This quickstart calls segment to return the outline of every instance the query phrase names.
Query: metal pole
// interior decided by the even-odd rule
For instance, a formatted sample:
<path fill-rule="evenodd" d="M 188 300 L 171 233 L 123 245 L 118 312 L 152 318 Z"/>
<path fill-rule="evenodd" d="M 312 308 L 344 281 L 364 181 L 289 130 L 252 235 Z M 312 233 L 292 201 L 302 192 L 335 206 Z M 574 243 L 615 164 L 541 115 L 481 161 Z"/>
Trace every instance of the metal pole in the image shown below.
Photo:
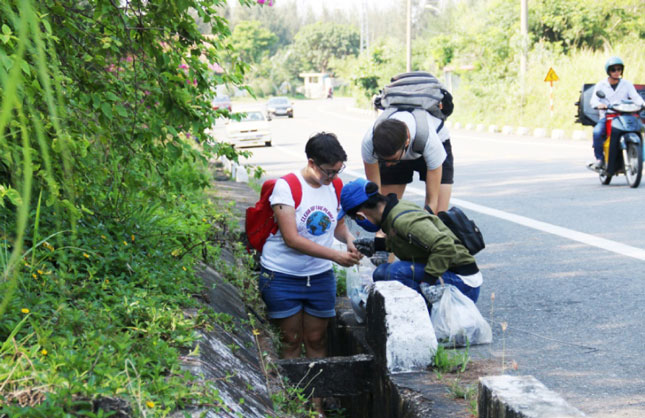
<path fill-rule="evenodd" d="M 524 88 L 524 84 L 525 76 L 527 69 L 528 35 L 528 0 L 520 0 L 521 4 L 520 29 L 521 27 L 521 52 L 520 69 L 520 73 L 522 88 Z"/>
<path fill-rule="evenodd" d="M 407 0 L 406 30 L 406 72 L 411 72 L 411 0 Z"/>

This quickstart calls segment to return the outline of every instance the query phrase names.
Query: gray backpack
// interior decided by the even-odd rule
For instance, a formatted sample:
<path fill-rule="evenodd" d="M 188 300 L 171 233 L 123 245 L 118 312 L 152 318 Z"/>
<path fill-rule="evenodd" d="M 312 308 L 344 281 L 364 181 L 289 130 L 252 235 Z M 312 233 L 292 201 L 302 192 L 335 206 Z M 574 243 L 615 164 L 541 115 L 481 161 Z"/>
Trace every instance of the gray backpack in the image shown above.
<path fill-rule="evenodd" d="M 419 154 L 423 153 L 429 132 L 429 128 L 424 112 L 428 112 L 442 121 L 435 131 L 439 132 L 443 127 L 444 121 L 453 110 L 452 96 L 434 76 L 426 72 L 416 71 L 397 75 L 391 79 L 391 84 L 387 85 L 374 99 L 375 108 L 384 110 L 375 122 L 374 126 L 387 119 L 394 113 L 400 111 L 408 111 L 412 113 L 416 124 L 416 133 L 412 145 L 412 150 Z M 443 103 L 444 110 L 439 108 L 439 102 Z"/>

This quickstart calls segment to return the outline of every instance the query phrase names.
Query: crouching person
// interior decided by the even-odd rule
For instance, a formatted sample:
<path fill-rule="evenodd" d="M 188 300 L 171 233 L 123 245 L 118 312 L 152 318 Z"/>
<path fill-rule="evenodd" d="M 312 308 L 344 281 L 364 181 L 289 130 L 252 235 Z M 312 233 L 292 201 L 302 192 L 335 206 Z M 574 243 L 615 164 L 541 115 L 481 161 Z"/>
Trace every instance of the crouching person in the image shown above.
<path fill-rule="evenodd" d="M 478 299 L 480 289 L 483 279 L 474 258 L 449 229 L 437 216 L 431 214 L 415 204 L 404 200 L 398 200 L 395 194 L 381 195 L 376 184 L 362 179 L 357 179 L 345 185 L 341 194 L 341 212 L 339 216 L 347 215 L 366 231 L 375 232 L 381 229 L 386 234 L 385 238 L 361 238 L 353 242 L 357 249 L 370 258 L 376 251 L 389 251 L 394 253 L 401 261 L 379 265 L 373 276 L 374 280 L 396 280 L 420 292 L 420 283 L 425 282 L 431 285 L 437 284 L 438 278 L 442 277 L 444 283 L 453 285 L 474 302 Z"/>

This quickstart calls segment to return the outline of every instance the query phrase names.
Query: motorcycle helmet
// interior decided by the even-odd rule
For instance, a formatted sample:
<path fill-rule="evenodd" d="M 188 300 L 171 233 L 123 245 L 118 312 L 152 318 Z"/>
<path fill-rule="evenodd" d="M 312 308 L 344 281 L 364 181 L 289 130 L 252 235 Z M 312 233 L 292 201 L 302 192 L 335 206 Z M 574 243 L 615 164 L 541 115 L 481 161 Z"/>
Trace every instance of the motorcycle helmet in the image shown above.
<path fill-rule="evenodd" d="M 605 70 L 608 76 L 609 75 L 609 69 L 610 67 L 616 65 L 620 65 L 622 68 L 624 73 L 624 64 L 621 58 L 616 56 L 615 56 L 608 59 L 605 64 Z"/>

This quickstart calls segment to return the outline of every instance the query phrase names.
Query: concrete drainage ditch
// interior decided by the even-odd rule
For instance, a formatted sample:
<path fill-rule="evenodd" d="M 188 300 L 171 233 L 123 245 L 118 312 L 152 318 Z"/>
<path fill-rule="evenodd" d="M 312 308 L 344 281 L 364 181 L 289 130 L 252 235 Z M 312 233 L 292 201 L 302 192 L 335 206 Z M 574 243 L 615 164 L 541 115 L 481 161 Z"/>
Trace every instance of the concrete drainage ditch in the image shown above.
<path fill-rule="evenodd" d="M 445 396 L 446 390 L 444 385 L 429 383 L 426 367 L 432 358 L 427 341 L 429 326 L 422 321 L 428 316 L 418 315 L 404 318 L 405 312 L 395 312 L 403 308 L 414 308 L 416 302 L 423 303 L 417 293 L 397 282 L 380 282 L 370 296 L 367 324 L 358 324 L 347 298 L 340 298 L 337 308 L 337 317 L 329 324 L 329 357 L 315 360 L 308 359 L 282 360 L 278 362 L 283 374 L 295 383 L 306 382 L 308 394 L 312 389 L 316 396 L 337 398 L 347 417 L 366 418 L 432 417 L 466 417 L 471 416 L 466 408 Z M 396 332 L 402 329 L 408 334 L 403 336 Z"/>
<path fill-rule="evenodd" d="M 347 418 L 472 417 L 465 406 L 446 396 L 446 386 L 433 381 L 426 367 L 432 360 L 429 342 L 434 335 L 421 295 L 397 282 L 377 282 L 368 300 L 366 324 L 358 324 L 348 301 L 340 297 L 335 320 L 331 321 L 329 331 L 329 357 L 321 359 L 278 360 L 282 374 L 296 384 L 307 384 L 307 390 L 313 390 L 316 396 L 337 398 Z M 197 355 L 185 355 L 184 367 L 200 378 L 204 385 L 209 385 L 220 395 L 221 401 L 216 407 L 202 407 L 173 412 L 170 417 L 275 417 L 253 332 L 245 322 L 248 315 L 237 290 L 223 279 L 221 274 L 204 265 L 200 273 L 208 290 L 204 301 L 228 320 L 213 324 L 214 330 L 203 334 Z M 479 380 L 479 414 L 480 418 L 578 417 L 583 415 L 531 376 L 487 376 Z M 258 195 L 246 185 L 230 182 L 218 182 L 221 187 L 231 191 L 242 209 L 256 200 Z M 235 258 L 229 250 L 222 250 L 222 259 L 235 266 Z"/>

